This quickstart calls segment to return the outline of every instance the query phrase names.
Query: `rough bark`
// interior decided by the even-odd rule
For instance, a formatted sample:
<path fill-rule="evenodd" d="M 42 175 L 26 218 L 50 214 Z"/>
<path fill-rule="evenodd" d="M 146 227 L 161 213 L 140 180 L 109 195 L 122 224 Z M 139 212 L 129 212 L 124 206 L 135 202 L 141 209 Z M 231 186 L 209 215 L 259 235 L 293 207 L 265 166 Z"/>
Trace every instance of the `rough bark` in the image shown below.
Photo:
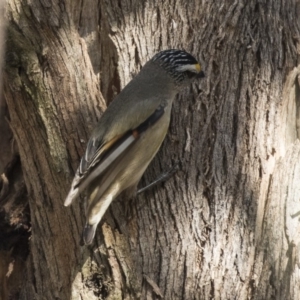
<path fill-rule="evenodd" d="M 32 228 L 30 242 L 30 253 L 27 258 L 24 279 L 20 292 L 21 299 L 296 299 L 300 292 L 299 250 L 300 172 L 300 124 L 300 63 L 300 6 L 296 0 L 251 1 L 92 1 L 28 1 L 9 0 L 7 10 L 8 22 L 7 47 L 4 89 L 14 138 L 18 145 L 29 201 Z M 131 201 L 121 199 L 113 204 L 99 227 L 95 245 L 80 249 L 79 241 L 83 223 L 82 205 L 79 201 L 67 210 L 62 204 L 91 130 L 107 104 L 153 54 L 166 48 L 184 48 L 200 59 L 207 77 L 200 83 L 195 83 L 181 93 L 174 105 L 169 133 L 159 153 L 147 171 L 140 185 L 145 184 L 178 161 L 180 169 L 172 179 Z M 130 206 L 131 216 L 124 214 L 124 206 Z"/>

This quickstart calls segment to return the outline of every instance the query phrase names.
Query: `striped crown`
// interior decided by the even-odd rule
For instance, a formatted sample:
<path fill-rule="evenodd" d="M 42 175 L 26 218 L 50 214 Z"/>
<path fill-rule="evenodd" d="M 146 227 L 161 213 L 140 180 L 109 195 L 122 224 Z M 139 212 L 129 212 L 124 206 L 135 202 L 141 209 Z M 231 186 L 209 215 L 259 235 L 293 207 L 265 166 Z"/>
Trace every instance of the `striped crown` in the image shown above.
<path fill-rule="evenodd" d="M 187 76 L 186 72 L 191 71 L 191 66 L 195 67 L 194 66 L 198 65 L 200 70 L 200 66 L 197 60 L 190 54 L 182 50 L 172 49 L 168 49 L 170 50 L 165 50 L 158 53 L 152 58 L 152 61 L 159 64 L 161 66 L 174 78 L 177 83 L 181 83 Z M 191 72 L 197 73 L 196 69 Z"/>

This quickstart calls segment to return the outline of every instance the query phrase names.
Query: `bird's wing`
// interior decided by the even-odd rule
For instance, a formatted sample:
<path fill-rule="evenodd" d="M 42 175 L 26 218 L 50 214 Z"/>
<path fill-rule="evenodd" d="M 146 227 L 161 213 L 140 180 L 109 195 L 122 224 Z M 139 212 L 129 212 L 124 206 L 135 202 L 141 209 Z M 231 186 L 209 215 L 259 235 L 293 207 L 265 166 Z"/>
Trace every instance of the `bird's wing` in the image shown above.
<path fill-rule="evenodd" d="M 81 160 L 80 165 L 76 173 L 69 193 L 64 204 L 66 206 L 70 205 L 75 198 L 97 177 L 101 175 L 125 150 L 139 138 L 141 134 L 158 121 L 164 113 L 164 106 L 159 106 L 147 119 L 136 127 L 120 134 L 105 142 L 99 141 L 93 137 L 89 140 L 86 151 Z"/>

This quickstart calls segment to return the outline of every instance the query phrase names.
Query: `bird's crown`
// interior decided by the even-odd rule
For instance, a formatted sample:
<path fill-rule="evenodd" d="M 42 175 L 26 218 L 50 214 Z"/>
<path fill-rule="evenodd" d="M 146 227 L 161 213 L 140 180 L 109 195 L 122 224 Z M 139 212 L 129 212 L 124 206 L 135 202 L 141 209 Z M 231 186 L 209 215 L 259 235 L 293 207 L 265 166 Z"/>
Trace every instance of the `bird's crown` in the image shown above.
<path fill-rule="evenodd" d="M 152 58 L 152 61 L 159 64 L 161 66 L 174 78 L 176 82 L 180 83 L 182 81 L 187 77 L 194 77 L 191 75 L 198 75 L 201 71 L 201 67 L 197 60 L 190 54 L 183 50 L 169 49 L 170 50 L 165 50 L 158 53 Z"/>

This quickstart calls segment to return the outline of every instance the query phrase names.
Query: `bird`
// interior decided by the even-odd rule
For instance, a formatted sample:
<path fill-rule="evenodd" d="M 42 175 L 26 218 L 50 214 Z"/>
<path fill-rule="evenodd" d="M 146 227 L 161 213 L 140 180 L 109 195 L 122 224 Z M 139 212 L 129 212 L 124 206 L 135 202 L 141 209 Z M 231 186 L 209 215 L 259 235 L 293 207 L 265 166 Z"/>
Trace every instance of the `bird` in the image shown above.
<path fill-rule="evenodd" d="M 158 151 L 167 133 L 170 121 L 172 103 L 178 93 L 194 79 L 201 78 L 205 76 L 197 59 L 184 50 L 174 49 L 168 49 L 157 53 L 142 67 L 140 71 L 123 89 L 111 103 L 101 117 L 95 128 L 92 132 L 72 183 L 71 188 L 63 205 L 68 206 L 81 194 L 85 193 L 85 211 L 86 223 L 81 237 L 83 244 L 88 245 L 92 243 L 98 225 L 112 201 L 118 197 L 123 191 L 134 190 L 150 162 Z"/>

